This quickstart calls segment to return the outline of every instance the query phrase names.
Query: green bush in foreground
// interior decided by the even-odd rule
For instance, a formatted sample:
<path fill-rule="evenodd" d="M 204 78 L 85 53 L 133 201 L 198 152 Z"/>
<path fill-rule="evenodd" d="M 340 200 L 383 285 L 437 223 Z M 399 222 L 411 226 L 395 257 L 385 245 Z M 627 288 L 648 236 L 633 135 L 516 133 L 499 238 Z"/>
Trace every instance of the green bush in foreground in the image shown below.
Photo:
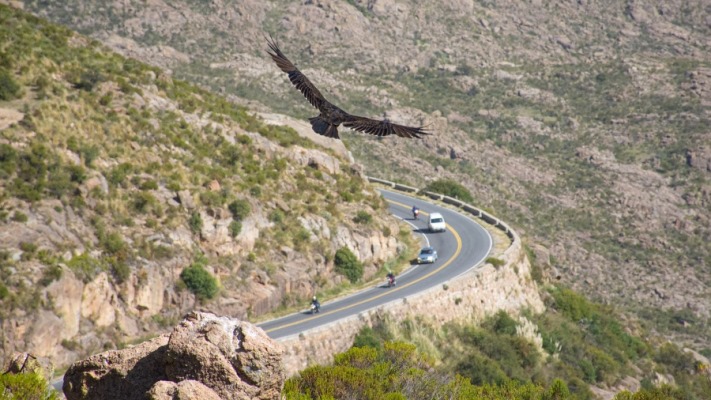
<path fill-rule="evenodd" d="M 18 374 L 6 373 L 0 375 L 0 400 L 52 400 L 59 399 L 58 393 L 50 387 L 46 379 L 39 374 L 35 373 L 24 373 Z"/>
<path fill-rule="evenodd" d="M 489 385 L 475 386 L 468 380 L 459 375 L 443 373 L 433 368 L 431 360 L 417 352 L 414 345 L 398 342 L 384 342 L 381 348 L 365 347 L 355 347 L 334 357 L 334 366 L 315 366 L 308 368 L 286 382 L 282 394 L 287 399 L 392 399 L 473 399 L 510 400 L 522 399 L 537 400 L 570 399 L 570 393 L 564 382 L 555 379 L 548 389 L 532 383 L 522 383 L 509 380 L 500 385 Z"/>

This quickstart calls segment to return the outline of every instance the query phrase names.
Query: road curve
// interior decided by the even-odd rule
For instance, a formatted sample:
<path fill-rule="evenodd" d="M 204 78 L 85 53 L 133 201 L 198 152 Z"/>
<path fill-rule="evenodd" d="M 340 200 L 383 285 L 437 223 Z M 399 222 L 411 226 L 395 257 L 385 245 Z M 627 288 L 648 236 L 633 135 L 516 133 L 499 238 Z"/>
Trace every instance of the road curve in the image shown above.
<path fill-rule="evenodd" d="M 331 302 L 322 303 L 321 313 L 312 315 L 306 312 L 302 312 L 257 324 L 275 339 L 284 338 L 379 306 L 388 302 L 410 296 L 418 292 L 443 283 L 479 265 L 488 255 L 492 249 L 493 241 L 489 233 L 480 225 L 466 215 L 428 202 L 399 193 L 381 189 L 382 196 L 388 201 L 390 212 L 397 218 L 404 219 L 422 239 L 423 245 L 428 243 L 437 249 L 440 258 L 435 263 L 414 266 L 397 277 L 397 285 L 392 288 L 385 287 L 385 280 L 377 286 L 370 288 Z M 447 231 L 442 233 L 427 233 L 427 218 L 430 212 L 438 212 L 442 214 L 447 224 Z M 419 220 L 413 220 L 410 210 L 414 204 L 422 211 Z M 52 387 L 61 392 L 64 379 L 59 379 L 52 382 Z"/>
<path fill-rule="evenodd" d="M 421 234 L 422 244 L 429 243 L 438 251 L 439 259 L 433 264 L 426 264 L 414 266 L 397 277 L 397 285 L 392 288 L 386 288 L 384 280 L 376 286 L 333 301 L 322 303 L 321 312 L 313 315 L 304 311 L 258 324 L 271 338 L 278 339 L 301 333 L 305 331 L 379 306 L 388 302 L 410 296 L 416 293 L 441 284 L 481 264 L 489 254 L 493 245 L 493 240 L 488 231 L 465 214 L 396 192 L 380 189 L 382 196 L 388 201 L 390 212 L 397 218 L 403 219 L 411 225 L 416 234 Z M 438 212 L 442 214 L 447 224 L 447 230 L 442 233 L 427 233 L 427 219 L 430 212 Z M 421 210 L 420 218 L 414 221 L 410 210 L 414 204 Z"/>

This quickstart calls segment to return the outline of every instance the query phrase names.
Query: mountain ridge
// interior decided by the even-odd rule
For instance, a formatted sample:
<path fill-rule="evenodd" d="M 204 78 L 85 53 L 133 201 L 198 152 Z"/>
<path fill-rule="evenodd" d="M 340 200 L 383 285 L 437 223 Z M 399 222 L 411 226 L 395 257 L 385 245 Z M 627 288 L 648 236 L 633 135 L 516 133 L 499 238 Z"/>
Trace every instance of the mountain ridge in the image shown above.
<path fill-rule="evenodd" d="M 104 349 L 118 347 L 165 330 L 186 312 L 197 307 L 244 318 L 299 305 L 315 294 L 335 292 L 351 287 L 346 278 L 335 270 L 333 254 L 346 247 L 364 264 L 359 276 L 368 279 L 392 267 L 390 262 L 413 251 L 410 236 L 384 214 L 385 205 L 339 142 L 323 148 L 308 139 L 315 134 L 265 122 L 241 107 L 175 78 L 156 68 L 112 53 L 88 38 L 0 5 L 3 90 L 0 108 L 8 120 L 0 135 L 0 242 L 0 314 L 2 318 L 2 354 L 7 357 L 17 350 L 50 357 L 59 366 Z"/>

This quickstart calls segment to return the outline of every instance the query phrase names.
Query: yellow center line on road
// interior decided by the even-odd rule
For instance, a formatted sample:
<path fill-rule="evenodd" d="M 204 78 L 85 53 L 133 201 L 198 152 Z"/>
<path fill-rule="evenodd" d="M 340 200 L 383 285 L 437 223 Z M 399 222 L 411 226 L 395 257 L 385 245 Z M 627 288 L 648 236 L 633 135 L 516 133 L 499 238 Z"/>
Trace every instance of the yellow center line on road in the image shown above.
<path fill-rule="evenodd" d="M 373 296 L 367 299 L 332 310 L 317 314 L 319 315 L 308 319 L 297 321 L 271 328 L 265 331 L 267 333 L 286 328 L 319 318 L 327 316 L 340 311 L 355 307 L 362 304 L 369 302 L 390 294 L 404 289 L 432 276 L 445 268 L 455 260 L 461 252 L 462 248 L 462 241 L 460 236 L 457 231 L 450 226 L 448 226 L 448 230 L 454 235 L 457 243 L 456 251 L 452 256 L 439 267 L 431 271 L 425 275 L 413 281 L 406 284 L 384 292 L 378 295 Z M 410 207 L 402 203 L 386 199 L 390 203 L 407 209 Z"/>

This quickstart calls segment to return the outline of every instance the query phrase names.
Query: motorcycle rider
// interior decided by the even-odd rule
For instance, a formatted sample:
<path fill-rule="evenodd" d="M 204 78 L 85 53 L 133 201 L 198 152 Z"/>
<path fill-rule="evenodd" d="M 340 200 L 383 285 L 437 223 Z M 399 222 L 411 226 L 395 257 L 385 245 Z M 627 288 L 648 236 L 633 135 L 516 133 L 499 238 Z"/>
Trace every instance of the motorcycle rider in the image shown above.
<path fill-rule="evenodd" d="M 392 286 L 395 285 L 395 277 L 393 273 L 392 272 L 388 272 L 387 276 L 388 282 L 388 286 Z"/>
<path fill-rule="evenodd" d="M 316 296 L 313 296 L 311 303 L 311 305 L 312 311 L 317 312 L 321 311 L 320 310 L 320 303 L 317 298 Z"/>
<path fill-rule="evenodd" d="M 419 213 L 419 209 L 418 207 L 413 205 L 412 210 L 413 216 L 416 221 L 418 218 Z"/>

